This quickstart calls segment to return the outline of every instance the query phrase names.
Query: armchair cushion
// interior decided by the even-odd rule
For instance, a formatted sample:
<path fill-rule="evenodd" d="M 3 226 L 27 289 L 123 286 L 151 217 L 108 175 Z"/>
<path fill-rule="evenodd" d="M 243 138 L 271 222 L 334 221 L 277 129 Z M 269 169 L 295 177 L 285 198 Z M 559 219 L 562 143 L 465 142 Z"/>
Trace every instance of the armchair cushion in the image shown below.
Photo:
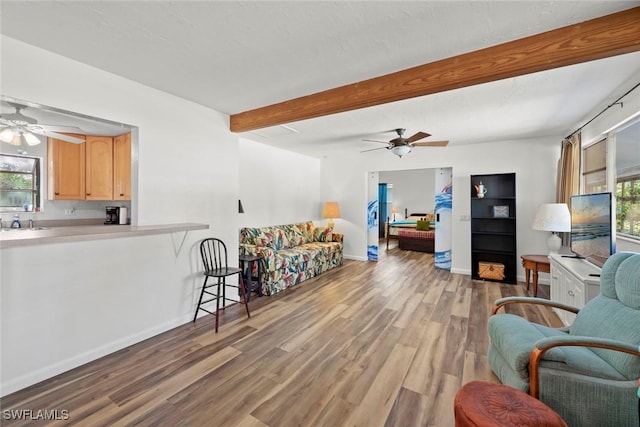
<path fill-rule="evenodd" d="M 622 304 L 618 300 L 599 295 L 580 310 L 570 328 L 570 335 L 575 336 L 584 336 L 613 339 L 635 345 L 640 349 L 640 310 L 630 308 Z M 640 372 L 640 358 L 629 354 L 594 347 L 592 351 L 612 366 L 629 380 L 636 378 Z"/>

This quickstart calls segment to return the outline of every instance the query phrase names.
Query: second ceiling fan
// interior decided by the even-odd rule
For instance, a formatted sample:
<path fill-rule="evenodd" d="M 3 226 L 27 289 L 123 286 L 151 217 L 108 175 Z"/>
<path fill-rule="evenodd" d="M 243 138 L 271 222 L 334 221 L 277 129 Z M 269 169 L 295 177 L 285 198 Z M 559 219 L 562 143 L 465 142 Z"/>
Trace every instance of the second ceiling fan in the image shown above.
<path fill-rule="evenodd" d="M 406 130 L 403 128 L 398 128 L 394 130 L 398 136 L 388 142 L 366 139 L 362 140 L 365 141 L 387 144 L 387 146 L 362 151 L 360 152 L 365 152 L 383 149 L 387 149 L 400 157 L 409 153 L 410 153 L 413 147 L 443 147 L 447 145 L 449 141 L 431 141 L 417 142 L 432 135 L 428 133 L 420 131 L 408 138 L 404 138 L 403 135 Z"/>

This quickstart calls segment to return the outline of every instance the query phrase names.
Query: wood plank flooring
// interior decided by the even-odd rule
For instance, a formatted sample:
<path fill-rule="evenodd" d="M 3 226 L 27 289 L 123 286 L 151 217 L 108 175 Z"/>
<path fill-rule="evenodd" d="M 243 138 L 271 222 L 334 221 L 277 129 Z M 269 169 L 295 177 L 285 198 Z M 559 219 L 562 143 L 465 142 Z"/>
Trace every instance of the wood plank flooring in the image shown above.
<path fill-rule="evenodd" d="M 527 295 L 524 284 L 510 285 L 472 280 L 467 276 L 434 269 L 432 254 L 382 248 L 378 263 L 345 260 L 344 265 L 273 297 L 251 298 L 252 317 L 248 320 L 241 305 L 230 306 L 221 317 L 219 334 L 215 334 L 212 315 L 185 325 L 3 398 L 0 403 L 3 410 L 49 410 L 68 411 L 68 419 L 49 422 L 53 425 L 110 426 L 343 426 L 453 426 L 453 397 L 462 384 L 477 379 L 498 382 L 487 364 L 487 320 L 494 300 L 504 296 Z M 551 326 L 562 325 L 556 315 L 546 308 L 511 308 L 507 310 Z M 30 425 L 23 420 L 7 420 L 3 415 L 1 425 Z M 548 296 L 548 286 L 542 285 L 539 296 Z"/>

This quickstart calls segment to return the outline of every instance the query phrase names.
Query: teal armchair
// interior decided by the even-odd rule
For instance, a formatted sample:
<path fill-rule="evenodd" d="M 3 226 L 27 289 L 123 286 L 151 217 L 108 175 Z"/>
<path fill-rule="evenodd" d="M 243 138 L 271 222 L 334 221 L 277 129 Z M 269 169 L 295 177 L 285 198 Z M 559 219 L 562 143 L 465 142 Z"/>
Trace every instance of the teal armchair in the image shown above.
<path fill-rule="evenodd" d="M 640 375 L 640 254 L 621 252 L 610 257 L 602 268 L 600 294 L 580 310 L 539 298 L 513 297 L 497 300 L 488 324 L 488 331 L 491 343 L 488 352 L 489 364 L 501 382 L 529 393 L 555 410 L 572 426 L 640 426 L 640 406 L 638 394 L 638 379 Z M 557 329 L 537 324 L 512 314 L 496 314 L 505 305 L 522 303 L 546 305 L 577 313 L 570 327 Z"/>

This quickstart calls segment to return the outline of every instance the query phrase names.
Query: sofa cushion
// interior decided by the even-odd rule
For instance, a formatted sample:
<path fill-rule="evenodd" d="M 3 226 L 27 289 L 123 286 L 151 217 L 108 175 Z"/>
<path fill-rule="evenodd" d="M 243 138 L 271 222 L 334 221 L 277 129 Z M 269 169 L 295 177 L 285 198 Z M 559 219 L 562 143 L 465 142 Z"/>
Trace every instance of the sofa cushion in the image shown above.
<path fill-rule="evenodd" d="M 313 229 L 313 236 L 312 241 L 316 242 L 320 242 L 329 241 L 331 241 L 326 239 L 330 237 L 331 237 L 332 231 L 332 229 L 327 227 L 317 227 Z"/>
<path fill-rule="evenodd" d="M 282 225 L 277 228 L 281 229 L 284 236 L 283 244 L 282 248 L 293 248 L 300 245 L 305 243 L 306 239 L 303 233 L 303 230 L 295 224 L 288 225 Z"/>

